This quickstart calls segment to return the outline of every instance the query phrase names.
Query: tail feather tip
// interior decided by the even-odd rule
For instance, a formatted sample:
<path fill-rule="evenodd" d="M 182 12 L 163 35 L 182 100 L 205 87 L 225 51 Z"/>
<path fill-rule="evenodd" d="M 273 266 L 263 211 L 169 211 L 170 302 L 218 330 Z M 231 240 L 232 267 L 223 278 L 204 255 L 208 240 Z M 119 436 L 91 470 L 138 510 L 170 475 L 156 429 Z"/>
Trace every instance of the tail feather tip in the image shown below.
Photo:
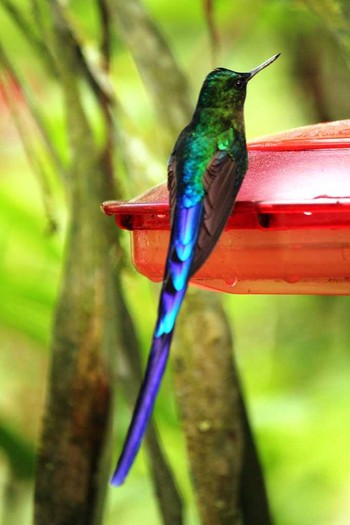
<path fill-rule="evenodd" d="M 118 487 L 124 484 L 125 479 L 125 475 L 124 475 L 118 471 L 118 468 L 114 473 L 111 479 L 110 484 L 115 487 Z"/>

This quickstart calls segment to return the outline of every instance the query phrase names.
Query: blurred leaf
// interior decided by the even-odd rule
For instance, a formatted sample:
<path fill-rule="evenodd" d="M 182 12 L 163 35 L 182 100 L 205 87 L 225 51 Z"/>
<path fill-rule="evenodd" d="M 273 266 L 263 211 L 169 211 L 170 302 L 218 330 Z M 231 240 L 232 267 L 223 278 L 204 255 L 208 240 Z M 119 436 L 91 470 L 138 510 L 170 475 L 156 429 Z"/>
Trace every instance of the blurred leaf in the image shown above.
<path fill-rule="evenodd" d="M 24 438 L 2 423 L 0 423 L 0 448 L 6 455 L 13 475 L 19 479 L 29 479 L 33 476 L 34 472 L 35 455 L 33 446 L 27 442 Z"/>

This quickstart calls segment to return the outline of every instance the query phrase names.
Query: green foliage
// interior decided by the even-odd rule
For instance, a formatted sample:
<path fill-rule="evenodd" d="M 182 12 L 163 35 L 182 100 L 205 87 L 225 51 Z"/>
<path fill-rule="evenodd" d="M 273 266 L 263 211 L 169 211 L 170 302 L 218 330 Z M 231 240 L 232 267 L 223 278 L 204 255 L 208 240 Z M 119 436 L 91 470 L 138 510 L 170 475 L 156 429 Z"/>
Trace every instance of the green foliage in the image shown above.
<path fill-rule="evenodd" d="M 244 297 L 232 296 L 225 299 L 233 324 L 236 352 L 265 469 L 271 502 L 277 525 L 327 525 L 345 522 L 349 514 L 348 477 L 350 458 L 348 451 L 350 392 L 348 351 L 350 340 L 348 299 L 341 297 Z M 45 232 L 46 224 L 40 188 L 24 160 L 21 145 L 5 106 L 0 98 L 1 170 L 0 201 L 0 330 L 2 345 L 0 360 L 0 418 L 4 425 L 0 428 L 1 473 L 11 469 L 17 480 L 27 480 L 32 473 L 32 449 L 37 438 L 43 406 L 43 395 L 47 372 L 47 351 L 61 266 L 64 256 L 62 242 L 66 219 L 65 202 L 56 180 L 50 177 L 60 232 L 50 236 Z M 246 114 L 247 135 L 251 137 L 318 121 L 325 114 L 332 119 L 347 117 L 349 72 L 323 21 L 302 3 L 252 0 L 235 2 L 224 0 L 216 3 L 215 18 L 220 38 L 217 65 L 247 71 L 275 52 L 283 52 L 278 64 L 249 87 Z M 122 151 L 117 151 L 119 175 L 124 173 L 123 190 L 130 198 L 154 183 L 164 180 L 171 139 L 164 136 L 149 95 L 119 35 L 113 37 L 112 77 L 122 110 L 119 116 L 124 132 Z M 194 100 L 204 76 L 212 66 L 208 35 L 201 2 L 148 0 L 147 6 L 189 79 Z M 3 30 L 3 43 L 35 93 L 56 147 L 63 161 L 68 157 L 61 103 L 49 76 L 7 15 Z M 141 453 L 129 482 L 118 491 L 110 490 L 105 524 L 160 523 Z M 157 407 L 156 416 L 182 491 L 189 505 L 188 524 L 197 523 L 186 467 L 185 447 L 180 434 L 168 372 Z M 125 292 L 137 326 L 143 349 L 147 351 L 156 310 L 155 287 L 129 269 L 124 278 Z M 81 0 L 72 3 L 72 15 L 88 48 L 97 48 L 99 40 L 94 5 Z M 95 132 L 103 141 L 103 133 L 92 99 L 85 99 Z M 310 55 L 299 69 L 305 45 L 317 35 L 317 46 L 310 46 Z M 126 424 L 130 414 L 122 402 L 117 417 Z M 16 5 L 30 19 L 27 2 L 19 1 Z M 308 64 L 313 66 L 314 75 L 308 82 L 305 74 Z M 315 77 L 318 84 L 318 99 L 313 89 Z"/>
<path fill-rule="evenodd" d="M 335 523 L 334 516 L 342 517 L 347 511 L 344 505 L 350 457 L 346 453 L 345 439 L 350 429 L 346 415 L 350 400 L 349 376 L 350 368 L 347 357 L 350 340 L 350 334 L 346 320 L 349 314 L 349 303 L 346 297 L 242 297 L 228 298 L 228 305 L 235 320 L 236 342 L 241 369 L 262 454 L 268 474 L 269 491 L 278 523 L 290 525 L 298 523 Z"/>

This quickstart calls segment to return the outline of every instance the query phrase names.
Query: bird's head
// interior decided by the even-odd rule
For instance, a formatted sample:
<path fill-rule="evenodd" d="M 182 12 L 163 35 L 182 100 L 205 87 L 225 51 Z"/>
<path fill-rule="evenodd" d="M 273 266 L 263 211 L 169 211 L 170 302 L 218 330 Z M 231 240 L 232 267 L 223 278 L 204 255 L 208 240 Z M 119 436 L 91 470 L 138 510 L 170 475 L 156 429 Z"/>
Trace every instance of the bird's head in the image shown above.
<path fill-rule="evenodd" d="M 269 65 L 278 58 L 279 54 L 278 53 L 251 71 L 246 73 L 240 73 L 224 68 L 216 68 L 208 74 L 201 89 L 197 105 L 197 109 L 212 108 L 223 108 L 227 109 L 231 108 L 237 111 L 242 110 L 246 95 L 247 84 L 257 73 Z"/>

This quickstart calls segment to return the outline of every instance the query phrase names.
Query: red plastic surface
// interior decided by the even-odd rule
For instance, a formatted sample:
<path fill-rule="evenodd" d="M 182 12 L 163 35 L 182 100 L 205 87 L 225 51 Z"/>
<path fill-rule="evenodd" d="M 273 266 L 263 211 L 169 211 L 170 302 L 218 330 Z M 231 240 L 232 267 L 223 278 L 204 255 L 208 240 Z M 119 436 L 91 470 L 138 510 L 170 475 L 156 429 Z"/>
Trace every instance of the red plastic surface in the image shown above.
<path fill-rule="evenodd" d="M 215 250 L 193 279 L 194 284 L 232 293 L 301 293 L 350 294 L 350 120 L 301 128 L 257 140 L 249 144 L 249 169 L 237 199 L 235 207 Z M 126 203 L 107 202 L 102 205 L 106 214 L 115 215 L 117 223 L 120 227 L 132 230 L 132 246 L 133 262 L 139 271 L 153 280 L 161 280 L 169 235 L 169 209 L 166 185 L 161 185 Z"/>

